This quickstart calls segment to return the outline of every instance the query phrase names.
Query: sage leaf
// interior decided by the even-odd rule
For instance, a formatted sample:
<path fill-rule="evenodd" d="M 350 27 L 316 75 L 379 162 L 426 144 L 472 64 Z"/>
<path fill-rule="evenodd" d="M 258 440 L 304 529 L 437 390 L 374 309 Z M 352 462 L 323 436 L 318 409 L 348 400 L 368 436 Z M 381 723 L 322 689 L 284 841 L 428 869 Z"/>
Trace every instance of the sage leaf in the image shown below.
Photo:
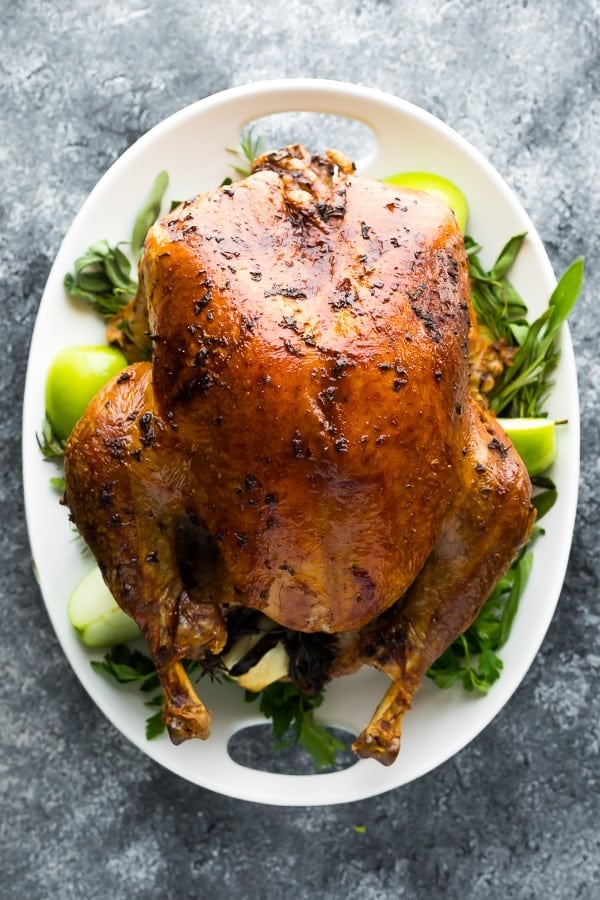
<path fill-rule="evenodd" d="M 132 233 L 131 242 L 131 248 L 134 258 L 138 258 L 141 253 L 146 235 L 149 229 L 159 216 L 163 197 L 168 185 L 169 181 L 168 173 L 163 170 L 156 177 L 148 197 L 138 214 L 135 221 Z"/>

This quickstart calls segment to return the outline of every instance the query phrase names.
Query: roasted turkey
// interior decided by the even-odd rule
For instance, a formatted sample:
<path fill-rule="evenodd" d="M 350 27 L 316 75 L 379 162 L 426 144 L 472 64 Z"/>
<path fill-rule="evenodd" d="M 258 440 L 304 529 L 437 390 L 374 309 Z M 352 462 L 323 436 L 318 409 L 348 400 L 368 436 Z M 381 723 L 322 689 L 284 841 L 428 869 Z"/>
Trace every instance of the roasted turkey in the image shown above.
<path fill-rule="evenodd" d="M 165 693 L 164 718 L 174 742 L 209 735 L 210 716 L 187 676 L 182 659 L 217 660 L 245 620 L 257 617 L 285 642 L 290 662 L 288 676 L 308 690 L 366 664 L 385 671 L 391 686 L 353 747 L 358 754 L 389 764 L 398 754 L 402 719 L 428 668 L 471 622 L 529 534 L 535 516 L 527 471 L 493 416 L 482 409 L 469 393 L 469 337 L 474 327 L 463 238 L 451 211 L 436 198 L 357 175 L 341 154 L 313 155 L 296 145 L 258 158 L 249 177 L 186 201 L 150 228 L 141 262 L 138 294 L 117 332 L 134 362 L 94 398 L 66 446 L 66 497 L 72 518 L 89 545 L 116 600 L 141 626 Z"/>

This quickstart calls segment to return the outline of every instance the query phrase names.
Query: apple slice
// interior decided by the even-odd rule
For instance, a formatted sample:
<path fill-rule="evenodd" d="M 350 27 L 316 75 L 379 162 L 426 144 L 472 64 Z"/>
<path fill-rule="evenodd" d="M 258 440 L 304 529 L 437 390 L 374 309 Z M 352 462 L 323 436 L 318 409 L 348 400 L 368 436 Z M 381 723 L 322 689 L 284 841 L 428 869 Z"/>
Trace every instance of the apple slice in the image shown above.
<path fill-rule="evenodd" d="M 526 466 L 530 476 L 538 475 L 547 470 L 555 460 L 557 451 L 556 436 L 556 422 L 545 418 L 498 418 L 499 423 L 513 444 Z"/>
<path fill-rule="evenodd" d="M 98 567 L 96 565 L 75 587 L 68 601 L 67 612 L 69 620 L 78 633 L 83 643 L 90 647 L 106 647 L 129 641 L 140 636 L 139 628 L 132 618 L 125 613 L 117 604 L 105 583 Z"/>
<path fill-rule="evenodd" d="M 431 193 L 442 199 L 455 215 L 461 231 L 465 233 L 469 213 L 467 201 L 461 190 L 452 182 L 448 179 L 435 173 L 413 171 L 394 174 L 383 179 L 389 183 Z"/>

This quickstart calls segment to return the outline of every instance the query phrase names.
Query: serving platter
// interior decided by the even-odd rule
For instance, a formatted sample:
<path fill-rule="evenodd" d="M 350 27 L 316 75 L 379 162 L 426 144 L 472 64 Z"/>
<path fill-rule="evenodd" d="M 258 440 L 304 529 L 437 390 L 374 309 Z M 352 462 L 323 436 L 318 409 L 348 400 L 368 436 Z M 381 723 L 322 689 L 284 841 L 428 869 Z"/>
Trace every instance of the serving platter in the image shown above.
<path fill-rule="evenodd" d="M 361 760 L 341 771 L 304 775 L 274 774 L 234 762 L 227 746 L 235 732 L 265 721 L 235 685 L 202 682 L 201 695 L 213 713 L 212 737 L 206 742 L 192 741 L 175 748 L 166 735 L 149 742 L 144 735 L 148 711 L 137 691 L 124 689 L 96 674 L 89 661 L 102 655 L 85 649 L 67 620 L 67 600 L 74 586 L 92 565 L 75 543 L 67 515 L 49 481 L 50 471 L 35 440 L 44 418 L 44 383 L 51 360 L 62 347 L 75 343 L 91 344 L 104 342 L 103 323 L 82 305 L 65 296 L 63 276 L 90 244 L 102 237 L 113 243 L 128 240 L 135 216 L 159 170 L 169 172 L 169 198 L 182 199 L 216 186 L 231 172 L 230 148 L 238 145 L 241 132 L 259 118 L 284 113 L 318 113 L 359 122 L 370 131 L 369 151 L 356 161 L 358 172 L 376 178 L 407 170 L 431 171 L 446 176 L 461 187 L 470 205 L 469 231 L 483 247 L 482 260 L 490 264 L 509 237 L 525 230 L 528 236 L 510 277 L 526 301 L 532 318 L 543 310 L 557 280 L 535 227 L 506 181 L 471 144 L 434 116 L 406 101 L 367 87 L 325 80 L 299 79 L 261 82 L 234 88 L 198 101 L 157 125 L 124 153 L 102 177 L 85 202 L 64 239 L 50 273 L 39 308 L 31 343 L 23 408 L 23 452 L 25 508 L 32 551 L 44 603 L 68 661 L 91 698 L 114 725 L 143 752 L 170 771 L 195 784 L 228 796 L 262 803 L 305 806 L 341 803 L 367 798 L 401 786 L 435 769 L 472 741 L 504 707 L 524 677 L 540 647 L 558 602 L 569 554 L 575 518 L 579 469 L 579 409 L 574 355 L 567 326 L 561 331 L 561 356 L 548 406 L 549 415 L 569 422 L 560 430 L 558 458 L 550 473 L 558 488 L 558 501 L 544 520 L 545 535 L 536 542 L 532 571 L 508 641 L 502 652 L 504 673 L 485 698 L 468 694 L 458 687 L 442 691 L 426 680 L 405 720 L 401 752 L 395 764 L 386 768 L 371 760 Z M 364 670 L 330 684 L 318 717 L 326 723 L 357 734 L 368 720 L 388 681 L 379 672 Z"/>

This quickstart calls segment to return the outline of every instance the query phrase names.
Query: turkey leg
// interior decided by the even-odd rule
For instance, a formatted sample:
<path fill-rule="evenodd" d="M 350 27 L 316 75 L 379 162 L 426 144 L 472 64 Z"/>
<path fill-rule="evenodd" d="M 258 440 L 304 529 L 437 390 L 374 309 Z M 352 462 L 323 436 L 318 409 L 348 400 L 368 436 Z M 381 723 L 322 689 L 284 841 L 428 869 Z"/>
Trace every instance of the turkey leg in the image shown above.
<path fill-rule="evenodd" d="M 439 541 L 419 576 L 400 601 L 363 629 L 359 639 L 359 656 L 362 662 L 384 671 L 393 681 L 368 725 L 352 745 L 359 756 L 374 758 L 388 766 L 395 760 L 399 750 L 403 715 L 411 706 L 413 696 L 430 666 L 455 639 L 466 630 L 476 617 L 489 594 L 529 535 L 535 518 L 535 511 L 531 503 L 531 485 L 524 466 L 497 422 L 474 403 L 470 403 L 468 414 L 471 418 L 470 441 L 463 451 L 460 476 L 462 484 L 457 507 L 445 526 Z"/>
<path fill-rule="evenodd" d="M 209 652 L 219 653 L 227 637 L 219 603 L 227 583 L 220 577 L 206 578 L 200 592 L 184 582 L 176 548 L 183 520 L 196 518 L 189 506 L 191 492 L 187 483 L 188 457 L 178 451 L 174 426 L 155 415 L 150 364 L 138 363 L 123 371 L 94 398 L 68 441 L 65 452 L 66 498 L 72 518 L 95 557 L 108 586 L 119 605 L 137 622 L 147 641 L 165 693 L 164 716 L 172 739 L 176 744 L 190 737 L 206 738 L 209 734 L 210 714 L 199 699 L 181 663 L 182 658 L 197 659 Z"/>

